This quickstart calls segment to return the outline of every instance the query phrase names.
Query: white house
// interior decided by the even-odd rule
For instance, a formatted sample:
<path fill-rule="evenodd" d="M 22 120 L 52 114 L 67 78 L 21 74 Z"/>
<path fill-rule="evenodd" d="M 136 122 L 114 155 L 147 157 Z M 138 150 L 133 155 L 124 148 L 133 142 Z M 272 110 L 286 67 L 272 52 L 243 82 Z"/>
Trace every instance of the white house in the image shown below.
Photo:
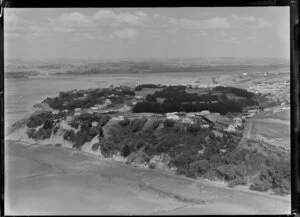
<path fill-rule="evenodd" d="M 167 113 L 166 116 L 167 114 L 167 119 L 178 120 L 180 119 L 179 116 L 173 113 Z"/>
<path fill-rule="evenodd" d="M 112 117 L 112 120 L 119 121 L 124 120 L 124 116 L 120 116 L 116 117 Z"/>
<path fill-rule="evenodd" d="M 58 110 L 54 110 L 53 109 L 52 114 L 59 114 L 59 111 Z"/>
<path fill-rule="evenodd" d="M 92 123 L 93 128 L 94 126 L 95 128 L 98 124 L 98 122 L 94 121 Z"/>
<path fill-rule="evenodd" d="M 242 121 L 243 120 L 239 117 L 234 117 L 233 120 L 235 123 L 241 123 Z"/>
<path fill-rule="evenodd" d="M 234 125 L 230 125 L 225 129 L 224 130 L 224 131 L 231 132 L 235 132 L 235 126 Z"/>
<path fill-rule="evenodd" d="M 75 108 L 75 110 L 73 111 L 77 112 L 81 111 L 81 108 Z"/>
<path fill-rule="evenodd" d="M 69 111 L 69 110 L 66 109 L 61 112 L 65 112 L 65 113 Z"/>
<path fill-rule="evenodd" d="M 202 111 L 198 114 L 203 115 L 209 114 L 211 113 L 207 110 L 204 110 Z"/>
<path fill-rule="evenodd" d="M 75 112 L 74 115 L 76 116 L 78 116 L 82 113 L 78 112 Z"/>
<path fill-rule="evenodd" d="M 189 119 L 191 118 L 186 117 L 184 118 L 182 118 L 182 123 L 186 123 L 193 124 L 194 123 L 193 120 Z"/>
<path fill-rule="evenodd" d="M 110 99 L 106 99 L 104 103 L 106 105 L 111 105 L 112 103 Z"/>
<path fill-rule="evenodd" d="M 207 124 L 201 124 L 200 127 L 205 129 L 209 128 L 209 125 Z"/>
<path fill-rule="evenodd" d="M 139 95 L 135 96 L 136 99 L 143 99 L 143 97 Z"/>

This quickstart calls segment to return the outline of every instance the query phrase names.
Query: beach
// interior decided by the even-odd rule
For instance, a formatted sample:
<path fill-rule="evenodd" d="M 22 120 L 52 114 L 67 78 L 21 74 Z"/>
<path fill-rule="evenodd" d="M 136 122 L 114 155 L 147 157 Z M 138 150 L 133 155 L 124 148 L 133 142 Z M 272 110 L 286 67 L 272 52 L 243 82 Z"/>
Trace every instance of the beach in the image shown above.
<path fill-rule="evenodd" d="M 122 163 L 99 159 L 82 152 L 71 149 L 51 146 L 25 145 L 15 142 L 7 141 L 5 149 L 6 158 L 5 163 L 6 174 L 5 179 L 5 215 L 54 215 L 58 214 L 65 215 L 80 215 L 87 214 L 91 215 L 120 214 L 154 214 L 165 214 L 169 215 L 192 214 L 281 214 L 290 212 L 290 199 L 286 197 L 280 197 L 228 188 L 204 181 L 197 181 L 173 175 L 166 172 L 147 169 L 135 168 Z"/>

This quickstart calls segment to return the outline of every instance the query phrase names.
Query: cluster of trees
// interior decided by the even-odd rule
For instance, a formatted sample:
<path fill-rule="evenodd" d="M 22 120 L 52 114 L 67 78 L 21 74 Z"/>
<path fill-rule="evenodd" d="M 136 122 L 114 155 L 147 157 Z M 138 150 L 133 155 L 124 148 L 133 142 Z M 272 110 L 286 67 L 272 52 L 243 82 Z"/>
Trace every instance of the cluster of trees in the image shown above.
<path fill-rule="evenodd" d="M 243 108 L 248 106 L 259 105 L 253 98 L 254 94 L 242 89 L 230 87 L 216 87 L 218 91 L 224 91 L 220 96 L 212 95 L 211 90 L 208 94 L 199 95 L 195 93 L 188 93 L 184 90 L 187 87 L 178 85 L 179 86 L 171 86 L 167 87 L 160 91 L 156 91 L 154 94 L 148 94 L 146 97 L 146 101 L 137 103 L 133 108 L 133 112 L 145 112 L 162 113 L 178 111 L 191 112 L 196 112 L 204 110 L 208 110 L 211 112 L 217 112 L 223 114 L 230 112 L 242 112 Z M 237 100 L 229 100 L 226 95 L 226 93 L 232 93 L 246 98 Z M 156 98 L 165 98 L 164 103 L 158 103 Z"/>
<path fill-rule="evenodd" d="M 136 86 L 135 91 L 140 91 L 144 88 L 159 88 L 166 87 L 166 85 L 154 84 L 141 84 Z"/>
<path fill-rule="evenodd" d="M 212 95 L 210 91 L 208 94 L 199 95 L 195 93 L 189 93 L 185 92 L 186 86 L 180 85 L 176 85 L 178 86 L 171 86 L 167 87 L 160 91 L 156 91 L 152 96 L 150 93 L 148 99 L 161 98 L 166 98 L 166 102 L 207 102 L 216 101 L 219 97 L 215 95 Z"/>
<path fill-rule="evenodd" d="M 52 133 L 56 133 L 58 129 L 54 127 L 56 118 L 59 118 L 59 115 L 54 115 L 50 112 L 44 112 L 39 114 L 31 116 L 26 123 L 27 127 L 29 128 L 26 133 L 29 138 L 40 140 L 43 140 L 51 137 Z M 41 126 L 37 131 L 35 128 L 38 127 Z M 56 132 L 53 131 L 53 127 L 54 128 L 55 128 Z"/>
<path fill-rule="evenodd" d="M 103 132 L 103 126 L 107 124 L 111 117 L 107 115 L 92 114 L 86 113 L 82 113 L 81 115 L 76 117 L 70 122 L 70 126 L 74 127 L 75 129 L 79 129 L 76 134 L 74 130 L 69 130 L 64 133 L 64 139 L 73 143 L 73 147 L 79 148 L 85 143 L 90 141 L 98 134 L 100 138 L 104 137 Z M 97 126 L 92 126 L 92 122 L 95 122 L 93 121 L 97 122 Z"/>
<path fill-rule="evenodd" d="M 150 158 L 154 155 L 167 154 L 171 157 L 170 166 L 174 166 L 177 168 L 176 173 L 185 175 L 192 178 L 201 177 L 207 178 L 212 180 L 217 179 L 222 179 L 228 182 L 228 186 L 233 187 L 237 185 L 246 185 L 249 181 L 253 190 L 265 191 L 271 189 L 278 193 L 284 194 L 289 192 L 290 186 L 290 173 L 289 162 L 281 160 L 266 157 L 256 150 L 236 149 L 242 137 L 241 133 L 224 132 L 220 137 L 209 129 L 203 129 L 199 128 L 195 125 L 187 124 L 180 126 L 175 122 L 171 120 L 161 120 L 153 121 L 145 126 L 147 119 L 126 119 L 120 121 L 116 131 L 114 131 L 109 138 L 100 137 L 97 143 L 93 144 L 92 149 L 97 151 L 99 147 L 103 156 L 108 157 L 118 152 L 123 156 L 126 157 L 133 153 L 141 151 Z M 95 129 L 92 127 L 87 128 L 83 127 L 82 131 L 86 130 L 86 134 L 82 133 L 66 132 L 65 140 L 76 141 L 81 140 L 77 137 L 85 137 L 84 141 L 89 141 L 89 139 L 99 131 L 91 132 Z M 259 176 L 255 179 L 251 181 L 251 173 L 261 171 Z M 80 118 L 86 121 L 91 119 L 84 116 Z M 156 130 L 161 123 L 162 129 Z M 156 166 L 152 164 L 152 169 Z"/>
<path fill-rule="evenodd" d="M 156 113 L 164 113 L 180 111 L 187 112 L 199 112 L 204 110 L 208 110 L 211 112 L 216 112 L 224 115 L 229 112 L 242 112 L 243 107 L 240 103 L 233 101 L 232 102 L 228 102 L 208 103 L 196 103 L 198 104 L 188 103 L 184 104 L 179 102 L 169 103 L 140 102 L 139 102 L 134 106 L 132 111 L 135 113 L 147 112 Z"/>
<path fill-rule="evenodd" d="M 125 96 L 134 96 L 135 92 L 129 89 L 123 88 L 125 89 L 120 89 L 114 88 L 116 89 L 97 89 L 82 91 L 74 91 L 60 92 L 58 96 L 53 98 L 46 98 L 43 102 L 48 104 L 51 107 L 55 109 L 62 110 L 66 109 L 71 110 L 75 108 L 88 108 L 95 105 L 95 104 L 99 104 L 103 103 L 103 97 L 109 96 L 113 94 L 115 96 L 113 97 L 107 97 L 110 99 L 115 103 L 119 103 L 123 102 L 124 95 Z M 83 97 L 85 93 L 87 97 Z"/>
<path fill-rule="evenodd" d="M 250 185 L 250 189 L 260 191 L 266 191 L 272 189 L 275 193 L 280 194 L 286 194 L 290 193 L 291 189 L 291 187 L 290 162 L 284 159 L 278 159 L 270 158 L 266 160 L 265 166 L 262 170 L 257 178 L 253 180 L 252 184 Z"/>

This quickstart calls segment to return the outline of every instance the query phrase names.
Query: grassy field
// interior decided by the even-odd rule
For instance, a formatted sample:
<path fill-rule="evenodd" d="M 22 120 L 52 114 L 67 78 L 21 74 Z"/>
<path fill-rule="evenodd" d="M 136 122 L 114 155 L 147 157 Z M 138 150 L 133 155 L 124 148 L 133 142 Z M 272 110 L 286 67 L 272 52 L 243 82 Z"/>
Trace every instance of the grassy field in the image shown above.
<path fill-rule="evenodd" d="M 257 117 L 249 120 L 247 124 L 246 130 L 245 134 L 248 139 L 258 139 L 275 146 L 285 148 L 283 149 L 289 150 L 290 148 L 290 126 L 289 121 L 274 118 L 276 116 L 272 116 L 273 118 L 261 118 Z"/>

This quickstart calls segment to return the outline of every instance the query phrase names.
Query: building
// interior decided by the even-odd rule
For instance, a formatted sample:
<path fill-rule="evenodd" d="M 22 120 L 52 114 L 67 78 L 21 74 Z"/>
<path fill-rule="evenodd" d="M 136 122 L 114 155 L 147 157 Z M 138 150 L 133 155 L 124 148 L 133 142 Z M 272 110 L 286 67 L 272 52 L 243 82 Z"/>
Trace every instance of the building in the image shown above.
<path fill-rule="evenodd" d="M 207 110 L 204 110 L 198 113 L 201 115 L 206 115 L 211 113 Z"/>
<path fill-rule="evenodd" d="M 52 114 L 59 114 L 59 110 L 54 110 L 53 109 Z"/>
<path fill-rule="evenodd" d="M 94 121 L 92 123 L 93 128 L 94 126 L 95 128 L 98 124 L 98 122 Z"/>
<path fill-rule="evenodd" d="M 116 117 L 112 117 L 112 120 L 119 121 L 124 120 L 124 116 L 120 116 Z"/>
<path fill-rule="evenodd" d="M 81 108 L 75 108 L 75 110 L 73 111 L 77 112 L 81 111 Z"/>
<path fill-rule="evenodd" d="M 180 119 L 179 116 L 173 113 L 168 113 L 167 114 L 166 113 L 167 119 L 178 120 Z"/>
<path fill-rule="evenodd" d="M 192 124 L 195 122 L 193 120 L 187 117 L 183 118 L 182 119 L 182 123 L 187 123 Z"/>
<path fill-rule="evenodd" d="M 110 99 L 106 99 L 104 103 L 106 105 L 111 105 L 112 103 Z"/>
<path fill-rule="evenodd" d="M 235 132 L 235 130 L 236 130 L 234 125 L 230 125 L 225 129 L 224 130 L 224 131 L 231 132 Z"/>
<path fill-rule="evenodd" d="M 205 129 L 209 128 L 209 124 L 201 124 L 200 127 Z"/>
<path fill-rule="evenodd" d="M 243 120 L 239 117 L 234 117 L 233 119 L 234 123 L 241 123 L 242 121 Z"/>

